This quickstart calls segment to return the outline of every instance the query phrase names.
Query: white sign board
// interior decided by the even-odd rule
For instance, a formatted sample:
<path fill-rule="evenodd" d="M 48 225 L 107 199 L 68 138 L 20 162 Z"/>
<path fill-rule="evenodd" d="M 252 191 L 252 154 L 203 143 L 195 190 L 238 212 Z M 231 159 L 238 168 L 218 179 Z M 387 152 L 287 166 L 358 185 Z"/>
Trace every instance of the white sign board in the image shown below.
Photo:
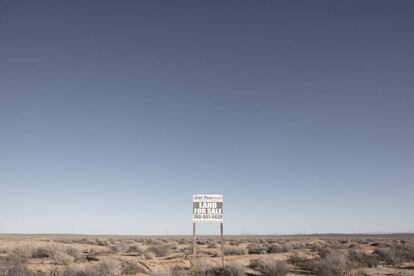
<path fill-rule="evenodd" d="M 193 222 L 210 223 L 219 223 L 223 222 L 223 195 L 211 194 L 193 194 Z"/>

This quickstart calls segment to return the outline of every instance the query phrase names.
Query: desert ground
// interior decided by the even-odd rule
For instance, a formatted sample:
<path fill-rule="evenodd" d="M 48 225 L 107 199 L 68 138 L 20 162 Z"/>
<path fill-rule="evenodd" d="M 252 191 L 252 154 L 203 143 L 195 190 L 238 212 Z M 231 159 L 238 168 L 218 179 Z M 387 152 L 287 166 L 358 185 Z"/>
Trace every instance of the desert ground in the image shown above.
<path fill-rule="evenodd" d="M 10 235 L 2 234 L 0 238 L 0 275 L 51 275 L 55 276 L 126 275 L 273 275 L 414 275 L 414 234 L 384 235 L 307 235 L 285 236 L 225 236 L 225 267 L 221 266 L 221 250 L 219 238 L 214 236 L 197 237 L 197 257 L 192 256 L 192 236 L 93 236 L 71 235 Z"/>

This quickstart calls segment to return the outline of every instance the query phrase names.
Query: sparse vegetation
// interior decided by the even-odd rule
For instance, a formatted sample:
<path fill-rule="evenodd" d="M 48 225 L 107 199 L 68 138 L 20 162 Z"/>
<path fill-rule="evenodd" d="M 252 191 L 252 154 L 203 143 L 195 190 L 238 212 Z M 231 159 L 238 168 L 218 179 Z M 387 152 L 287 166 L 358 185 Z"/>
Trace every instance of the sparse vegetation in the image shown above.
<path fill-rule="evenodd" d="M 189 259 L 192 263 L 192 240 L 188 238 L 176 238 L 172 237 L 160 238 L 121 238 L 78 238 L 74 239 L 52 238 L 32 239 L 0 240 L 0 276 L 18 275 L 25 276 L 94 276 L 101 275 L 105 276 L 136 275 L 178 275 L 182 276 L 199 275 L 204 276 L 213 275 L 285 275 L 290 271 L 290 275 L 309 274 L 325 276 L 336 275 L 355 275 L 360 271 L 373 273 L 378 270 L 391 268 L 398 270 L 412 271 L 414 266 L 414 239 L 325 238 L 316 239 L 264 237 L 254 237 L 241 238 L 233 237 L 228 239 L 224 248 L 226 259 L 225 267 L 220 267 L 220 242 L 215 238 L 203 237 L 197 245 L 197 262 L 204 265 L 183 265 L 182 260 Z"/>

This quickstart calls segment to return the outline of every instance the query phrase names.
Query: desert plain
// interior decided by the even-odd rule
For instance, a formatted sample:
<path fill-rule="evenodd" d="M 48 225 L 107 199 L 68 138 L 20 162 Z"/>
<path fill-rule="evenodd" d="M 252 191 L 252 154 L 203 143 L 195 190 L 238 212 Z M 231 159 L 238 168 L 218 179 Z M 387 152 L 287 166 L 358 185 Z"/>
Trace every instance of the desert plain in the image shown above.
<path fill-rule="evenodd" d="M 2 234 L 0 238 L 0 275 L 48 275 L 52 276 L 139 275 L 165 276 L 172 275 L 227 275 L 231 276 L 248 275 L 407 275 L 414 275 L 414 234 L 364 235 L 342 235 L 338 234 L 326 235 L 260 236 L 225 236 L 224 252 L 225 258 L 223 267 L 221 261 L 221 246 L 219 236 L 199 236 L 196 241 L 196 256 L 193 255 L 193 241 L 191 236 L 97 236 L 75 235 L 14 235 Z"/>

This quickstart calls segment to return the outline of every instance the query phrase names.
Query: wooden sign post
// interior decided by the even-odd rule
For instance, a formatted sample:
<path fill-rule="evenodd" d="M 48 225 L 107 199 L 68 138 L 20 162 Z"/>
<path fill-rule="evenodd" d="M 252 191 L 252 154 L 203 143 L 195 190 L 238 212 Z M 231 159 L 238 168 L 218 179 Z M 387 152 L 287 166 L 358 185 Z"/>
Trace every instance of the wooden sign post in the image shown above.
<path fill-rule="evenodd" d="M 220 223 L 220 230 L 221 252 L 221 262 L 224 267 L 224 245 L 223 222 L 223 195 L 211 194 L 194 194 L 193 197 L 193 254 L 196 259 L 196 223 Z"/>

